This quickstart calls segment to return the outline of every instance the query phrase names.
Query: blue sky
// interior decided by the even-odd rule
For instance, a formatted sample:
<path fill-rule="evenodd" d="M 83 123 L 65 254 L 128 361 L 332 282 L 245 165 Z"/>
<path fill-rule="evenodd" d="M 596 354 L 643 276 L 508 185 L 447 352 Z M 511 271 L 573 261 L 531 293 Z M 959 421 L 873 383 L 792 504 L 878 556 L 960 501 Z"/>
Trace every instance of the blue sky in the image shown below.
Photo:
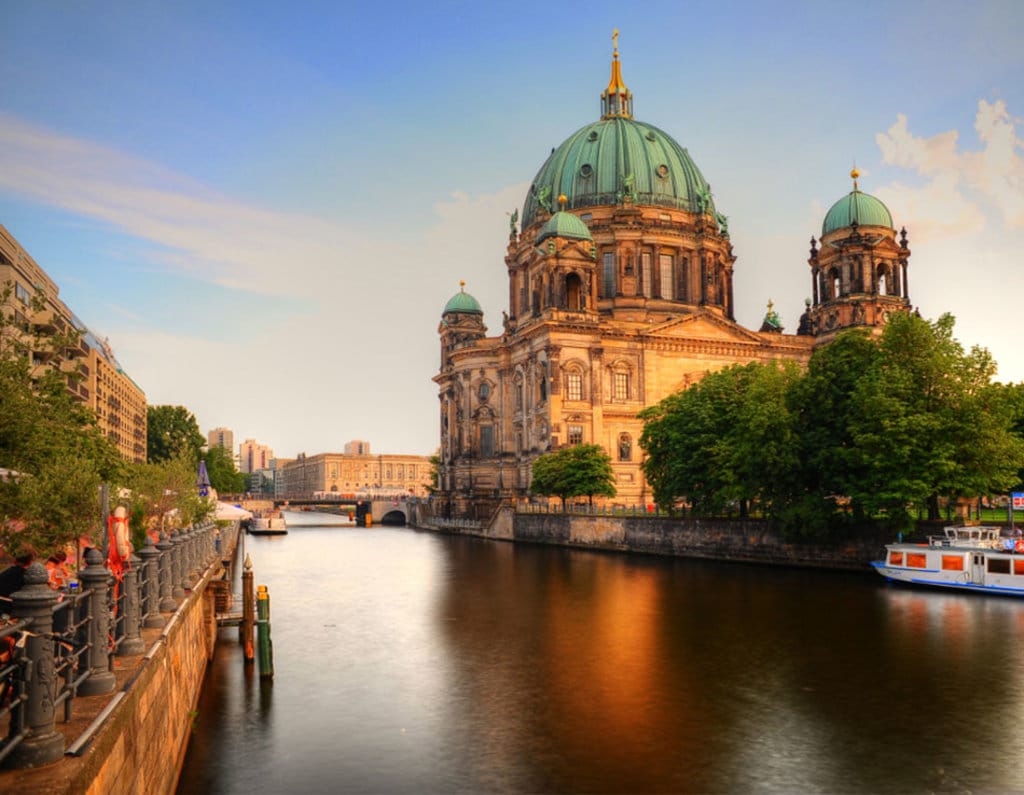
<path fill-rule="evenodd" d="M 152 404 L 186 404 L 205 430 L 222 424 L 272 446 L 279 456 L 339 450 L 347 439 L 368 439 L 376 452 L 432 453 L 437 444 L 437 328 L 440 310 L 464 278 L 494 330 L 508 301 L 504 255 L 509 216 L 552 147 L 599 115 L 599 93 L 608 81 L 612 28 L 619 28 L 624 79 L 635 96 L 635 116 L 668 132 L 690 151 L 728 218 L 736 253 L 737 318 L 757 328 L 770 297 L 792 332 L 810 287 L 807 251 L 827 208 L 850 189 L 849 168 L 856 159 L 862 188 L 885 201 L 911 242 L 910 291 L 923 316 L 955 313 L 960 341 L 992 350 L 1003 381 L 1024 381 L 1024 358 L 1016 328 L 1024 285 L 1019 252 L 1024 249 L 1024 48 L 1020 47 L 1024 3 L 809 2 L 684 4 L 676 2 L 553 4 L 265 2 L 0 2 L 0 221 L 59 284 L 64 301 L 112 347 Z"/>

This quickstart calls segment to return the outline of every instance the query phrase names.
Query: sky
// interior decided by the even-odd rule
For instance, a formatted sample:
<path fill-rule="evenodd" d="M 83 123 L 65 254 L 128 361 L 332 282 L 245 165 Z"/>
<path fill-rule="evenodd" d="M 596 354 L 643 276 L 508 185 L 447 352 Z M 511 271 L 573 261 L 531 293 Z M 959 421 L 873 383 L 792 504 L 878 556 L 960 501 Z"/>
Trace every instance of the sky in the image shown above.
<path fill-rule="evenodd" d="M 509 299 L 504 258 L 510 218 L 551 149 L 600 115 L 599 94 L 608 83 L 613 29 L 617 28 L 624 81 L 634 93 L 634 116 L 667 131 L 686 148 L 710 184 L 734 243 L 736 317 L 744 326 L 758 328 L 770 298 L 792 333 L 810 291 L 809 246 L 830 206 L 852 188 L 848 172 L 856 162 L 860 188 L 884 201 L 910 240 L 910 300 L 927 319 L 952 312 L 959 341 L 991 351 L 1003 382 L 1024 381 L 1019 326 L 1024 300 L 1024 2 L 792 2 L 640 3 L 318 2 L 0 0 L 0 221 L 60 287 L 61 298 L 112 350 L 152 405 L 185 405 L 205 432 L 220 425 L 272 447 L 278 457 L 341 451 L 346 440 L 367 439 L 375 453 L 431 454 L 439 444 L 437 327 L 443 307 L 464 279 L 494 333 Z"/>

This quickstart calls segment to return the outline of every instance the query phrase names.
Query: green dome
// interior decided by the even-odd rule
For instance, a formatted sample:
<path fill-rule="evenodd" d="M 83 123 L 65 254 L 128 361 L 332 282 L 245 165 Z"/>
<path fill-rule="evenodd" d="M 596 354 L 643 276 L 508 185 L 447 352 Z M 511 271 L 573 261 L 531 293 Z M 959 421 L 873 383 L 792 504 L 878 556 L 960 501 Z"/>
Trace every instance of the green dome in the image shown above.
<path fill-rule="evenodd" d="M 560 211 L 553 214 L 542 229 L 535 242 L 538 246 L 543 240 L 552 237 L 593 241 L 592 236 L 586 224 L 576 216 L 568 212 Z"/>
<path fill-rule="evenodd" d="M 587 125 L 578 130 L 553 151 L 536 176 L 525 201 L 523 212 L 523 229 L 527 228 L 534 220 L 539 209 L 559 207 L 559 196 L 565 195 L 567 209 L 619 204 L 624 194 L 633 194 L 634 203 L 642 205 L 656 205 L 696 212 L 703 201 L 705 210 L 714 212 L 708 184 L 686 151 L 670 136 L 654 126 L 623 116 L 611 116 Z"/>
<path fill-rule="evenodd" d="M 822 236 L 834 231 L 851 226 L 855 220 L 859 226 L 881 226 L 893 228 L 892 216 L 886 206 L 879 199 L 855 189 L 834 204 L 829 210 L 824 219 L 822 230 Z"/>
<path fill-rule="evenodd" d="M 470 313 L 483 315 L 483 312 L 477 300 L 472 296 L 464 291 L 464 286 L 460 292 L 454 295 L 446 304 L 442 314 L 455 313 Z"/>

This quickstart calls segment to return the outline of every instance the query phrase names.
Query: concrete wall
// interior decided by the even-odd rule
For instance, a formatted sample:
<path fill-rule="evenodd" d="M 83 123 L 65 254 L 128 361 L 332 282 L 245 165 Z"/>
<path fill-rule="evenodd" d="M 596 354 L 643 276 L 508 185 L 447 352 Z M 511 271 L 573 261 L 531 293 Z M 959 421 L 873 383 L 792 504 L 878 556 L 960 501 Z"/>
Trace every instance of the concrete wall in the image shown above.
<path fill-rule="evenodd" d="M 216 640 L 216 620 L 213 589 L 208 587 L 215 570 L 210 570 L 195 587 L 164 634 L 165 641 L 154 647 L 152 657 L 82 760 L 82 764 L 67 791 L 101 795 L 174 793 L 190 735 L 201 688 Z"/>
<path fill-rule="evenodd" d="M 885 543 L 893 541 L 891 533 L 869 532 L 862 538 L 837 545 L 799 543 L 782 538 L 765 522 L 754 520 L 698 519 L 681 519 L 665 517 L 589 516 L 566 514 L 534 514 L 512 513 L 510 509 L 497 512 L 492 523 L 478 530 L 461 531 L 487 537 L 596 549 L 634 552 L 720 560 L 858 570 L 867 568 L 869 561 L 882 557 Z"/>

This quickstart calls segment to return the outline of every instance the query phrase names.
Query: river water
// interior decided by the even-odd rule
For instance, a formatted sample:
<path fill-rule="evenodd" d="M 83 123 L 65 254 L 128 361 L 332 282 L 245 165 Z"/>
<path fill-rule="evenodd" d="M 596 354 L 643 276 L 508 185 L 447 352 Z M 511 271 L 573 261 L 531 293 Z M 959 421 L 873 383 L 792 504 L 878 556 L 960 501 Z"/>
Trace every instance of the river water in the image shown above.
<path fill-rule="evenodd" d="M 286 537 L 246 537 L 258 584 L 269 586 L 276 674 L 271 684 L 243 664 L 236 629 L 224 629 L 201 701 L 179 793 L 721 792 L 951 792 L 1024 790 L 1024 603 L 1007 598 L 936 593 L 889 585 L 875 575 L 794 570 L 522 545 L 417 532 L 406 528 L 292 527 Z"/>

